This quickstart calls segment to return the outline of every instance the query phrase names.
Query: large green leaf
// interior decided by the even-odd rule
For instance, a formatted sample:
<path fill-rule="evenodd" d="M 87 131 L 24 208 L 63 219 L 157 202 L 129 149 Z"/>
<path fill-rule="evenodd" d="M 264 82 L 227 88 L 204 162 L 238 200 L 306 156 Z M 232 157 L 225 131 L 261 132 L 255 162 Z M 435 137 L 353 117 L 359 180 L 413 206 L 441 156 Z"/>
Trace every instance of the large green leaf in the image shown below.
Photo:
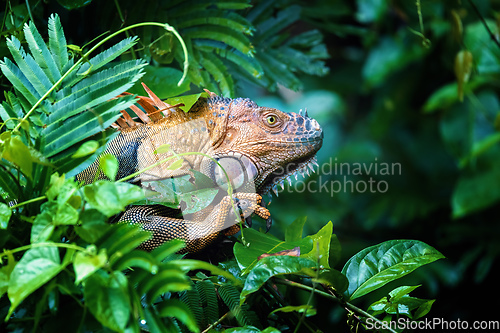
<path fill-rule="evenodd" d="M 317 268 L 317 263 L 307 258 L 303 258 L 291 256 L 269 256 L 261 259 L 252 269 L 247 276 L 244 287 L 241 293 L 241 298 L 240 302 L 243 303 L 250 294 L 255 292 L 263 286 L 266 281 L 272 277 L 277 275 L 292 274 L 311 275 L 312 269 Z"/>
<path fill-rule="evenodd" d="M 351 300 L 362 296 L 385 285 L 386 284 L 410 273 L 416 269 L 424 265 L 445 257 L 432 247 L 420 241 L 412 240 L 392 240 L 373 246 L 369 247 L 359 252 L 349 259 L 342 270 L 342 273 L 347 276 L 349 283 L 349 287 L 345 294 Z"/>
<path fill-rule="evenodd" d="M 299 238 L 299 232 L 301 237 L 300 219 L 292 224 L 291 230 L 298 229 L 294 232 L 297 234 L 292 236 L 288 233 L 289 238 L 298 240 L 290 241 L 283 241 L 269 234 L 265 234 L 250 228 L 243 230 L 245 241 L 249 243 L 247 247 L 239 243 L 235 243 L 234 248 L 235 257 L 239 265 L 242 270 L 242 274 L 246 274 L 258 263 L 259 257 L 263 254 L 270 254 L 285 250 L 289 250 L 299 246 L 301 257 L 305 257 L 315 261 L 319 260 L 320 265 L 327 268 L 329 267 L 329 249 L 334 225 L 330 222 L 315 234 L 306 237 L 302 239 Z"/>
<path fill-rule="evenodd" d="M 10 280 L 8 288 L 8 294 L 11 305 L 7 317 L 8 319 L 18 305 L 27 297 L 32 293 L 54 277 L 66 267 L 61 262 L 57 246 L 43 246 L 32 248 L 26 252 L 14 268 L 10 276 Z"/>
<path fill-rule="evenodd" d="M 86 185 L 83 189 L 85 198 L 92 207 L 98 210 L 103 214 L 109 217 L 118 213 L 124 210 L 126 206 L 134 202 L 143 198 L 143 192 L 141 188 L 128 183 L 116 183 L 100 180 L 92 184 Z"/>
<path fill-rule="evenodd" d="M 178 300 L 172 299 L 161 303 L 158 308 L 160 309 L 158 311 L 162 317 L 173 317 L 177 319 L 185 325 L 186 325 L 188 329 L 192 332 L 201 332 L 196 323 L 196 320 L 189 308 L 185 304 Z"/>
<path fill-rule="evenodd" d="M 123 273 L 119 272 L 114 272 L 110 274 L 101 271 L 100 274 L 93 274 L 88 277 L 85 283 L 84 294 L 85 304 L 90 311 L 101 324 L 115 331 L 123 331 L 127 327 L 131 311 L 130 299 L 127 279 Z"/>

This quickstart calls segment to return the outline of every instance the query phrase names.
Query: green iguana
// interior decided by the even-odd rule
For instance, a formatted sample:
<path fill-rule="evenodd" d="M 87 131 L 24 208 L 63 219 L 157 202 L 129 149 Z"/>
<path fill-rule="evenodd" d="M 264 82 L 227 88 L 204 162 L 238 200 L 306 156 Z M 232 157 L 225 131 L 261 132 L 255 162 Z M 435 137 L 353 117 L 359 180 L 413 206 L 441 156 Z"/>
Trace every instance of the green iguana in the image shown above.
<path fill-rule="evenodd" d="M 182 154 L 182 164 L 175 158 L 155 166 L 131 179 L 147 189 L 154 189 L 157 181 L 193 174 L 194 170 L 208 176 L 215 187 L 220 189 L 212 202 L 204 208 L 188 214 L 162 205 L 145 205 L 133 206 L 125 211 L 119 220 L 140 224 L 146 230 L 152 231 L 154 237 L 142 244 L 142 248 L 150 250 L 169 240 L 177 238 L 185 240 L 187 252 L 197 252 L 212 242 L 221 234 L 230 235 L 239 231 L 231 200 L 227 193 L 226 172 L 234 190 L 233 201 L 242 217 L 246 218 L 253 213 L 266 220 L 268 229 L 271 223 L 270 213 L 262 203 L 262 195 L 273 189 L 277 195 L 277 186 L 298 173 L 309 172 L 308 167 L 312 170 L 311 164 L 316 164 L 315 153 L 321 148 L 323 135 L 320 125 L 304 113 L 285 113 L 273 108 L 261 107 L 249 99 L 232 99 L 220 97 L 209 92 L 209 98 L 200 98 L 187 113 L 177 107 L 165 103 L 144 86 L 150 97 L 139 97 L 139 103 L 147 113 L 135 106 L 131 108 L 143 122 L 137 123 L 123 110 L 124 119 L 119 119 L 120 134 L 108 144 L 104 154 L 112 154 L 117 158 L 119 165 L 117 178 L 122 178 L 152 165 L 174 154 Z M 76 176 L 77 180 L 90 183 L 97 177 L 104 178 L 97 161 Z M 189 155 L 190 152 L 200 152 L 204 154 Z M 168 144 L 167 151 L 161 148 Z"/>

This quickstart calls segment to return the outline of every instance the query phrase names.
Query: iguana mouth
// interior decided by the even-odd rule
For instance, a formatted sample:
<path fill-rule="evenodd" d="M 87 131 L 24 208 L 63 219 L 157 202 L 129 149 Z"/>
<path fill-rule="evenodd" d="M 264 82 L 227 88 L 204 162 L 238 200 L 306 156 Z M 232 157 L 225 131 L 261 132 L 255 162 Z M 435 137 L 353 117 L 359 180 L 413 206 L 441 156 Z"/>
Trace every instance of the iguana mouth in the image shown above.
<path fill-rule="evenodd" d="M 268 194 L 271 189 L 277 197 L 278 195 L 278 184 L 283 190 L 285 186 L 285 181 L 287 181 L 290 187 L 292 184 L 292 175 L 297 181 L 299 174 L 305 179 L 305 175 L 310 176 L 311 172 L 313 173 L 316 171 L 314 167 L 319 167 L 315 154 L 309 157 L 302 160 L 292 162 L 286 165 L 283 169 L 279 168 L 279 169 L 271 173 L 266 179 L 261 187 L 258 191 L 259 194 Z"/>

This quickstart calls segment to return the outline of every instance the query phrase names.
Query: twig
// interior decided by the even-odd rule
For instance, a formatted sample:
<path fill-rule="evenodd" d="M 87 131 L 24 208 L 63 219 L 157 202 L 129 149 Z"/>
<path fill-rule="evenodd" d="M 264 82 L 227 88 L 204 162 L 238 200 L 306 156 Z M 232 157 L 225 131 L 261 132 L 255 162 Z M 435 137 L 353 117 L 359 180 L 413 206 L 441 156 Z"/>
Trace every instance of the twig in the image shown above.
<path fill-rule="evenodd" d="M 369 318 L 375 322 L 379 323 L 381 325 L 387 326 L 383 322 L 367 312 L 361 309 L 350 303 L 345 301 L 338 297 L 329 293 L 318 290 L 306 285 L 285 279 L 276 279 L 275 282 L 291 286 L 300 288 L 305 290 L 312 291 L 317 294 L 327 298 L 339 302 L 347 310 L 351 311 L 361 316 Z M 387 331 L 394 333 L 398 333 L 389 327 L 388 326 Z"/>
<path fill-rule="evenodd" d="M 486 22 L 484 18 L 480 13 L 478 9 L 472 0 L 468 0 L 469 3 L 485 27 L 490 36 L 490 38 L 494 41 L 496 45 L 500 48 L 500 43 L 496 37 L 490 29 Z"/>
<path fill-rule="evenodd" d="M 204 330 L 203 329 L 202 333 L 206 333 L 212 329 L 216 326 L 220 324 L 225 318 L 231 314 L 231 311 L 229 311 L 226 313 L 215 322 L 213 323 Z"/>

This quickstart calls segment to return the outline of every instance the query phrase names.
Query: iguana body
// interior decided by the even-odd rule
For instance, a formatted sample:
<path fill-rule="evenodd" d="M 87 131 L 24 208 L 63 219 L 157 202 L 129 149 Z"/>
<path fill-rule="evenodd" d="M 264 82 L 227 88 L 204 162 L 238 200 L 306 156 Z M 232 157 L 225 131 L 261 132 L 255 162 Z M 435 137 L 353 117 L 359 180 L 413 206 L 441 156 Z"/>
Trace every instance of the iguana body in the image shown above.
<path fill-rule="evenodd" d="M 146 188 L 155 189 L 157 181 L 192 174 L 194 169 L 211 178 L 214 187 L 221 188 L 212 203 L 196 212 L 179 217 L 179 211 L 159 205 L 147 206 L 134 206 L 126 211 L 120 220 L 141 224 L 144 229 L 153 231 L 153 237 L 141 246 L 146 249 L 153 249 L 169 239 L 180 238 L 186 240 L 188 252 L 196 252 L 212 242 L 222 233 L 233 234 L 239 230 L 230 197 L 226 194 L 227 184 L 225 174 L 213 160 L 203 155 L 207 155 L 219 162 L 228 175 L 234 190 L 233 201 L 243 217 L 249 216 L 252 212 L 265 219 L 270 219 L 269 211 L 261 205 L 261 196 L 293 174 L 304 171 L 310 163 L 315 163 L 314 156 L 322 144 L 322 129 L 315 120 L 296 113 L 284 113 L 276 109 L 260 107 L 248 99 L 232 99 L 219 97 L 212 93 L 209 98 L 200 98 L 187 113 L 163 103 L 147 88 L 151 99 L 141 98 L 141 105 L 150 113 L 152 121 L 142 124 L 133 124 L 128 128 L 122 128 L 120 134 L 110 142 L 104 154 L 113 154 L 119 161 L 118 178 L 125 177 L 176 154 L 199 152 L 204 154 L 182 155 L 182 166 L 176 157 L 156 166 L 132 179 Z M 97 161 L 77 176 L 78 180 L 88 183 L 95 179 L 95 174 L 100 172 Z M 158 108 L 166 115 L 162 118 L 151 111 Z M 136 113 L 144 120 L 139 109 L 135 108 Z M 147 102 L 157 107 L 148 106 Z"/>

